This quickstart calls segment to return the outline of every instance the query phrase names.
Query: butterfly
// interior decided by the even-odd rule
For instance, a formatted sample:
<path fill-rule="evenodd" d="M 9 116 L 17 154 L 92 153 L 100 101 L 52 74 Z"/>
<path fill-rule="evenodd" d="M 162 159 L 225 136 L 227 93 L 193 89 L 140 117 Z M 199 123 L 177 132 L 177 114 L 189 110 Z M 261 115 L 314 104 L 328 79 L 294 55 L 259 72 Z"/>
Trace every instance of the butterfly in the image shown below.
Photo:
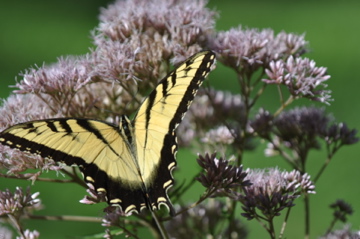
<path fill-rule="evenodd" d="M 186 60 L 163 78 L 152 92 L 141 104 L 136 114 L 131 121 L 126 115 L 120 117 L 119 125 L 93 119 L 75 118 L 59 118 L 30 121 L 11 126 L 0 133 L 0 143 L 19 150 L 32 153 L 64 163 L 70 166 L 76 164 L 80 169 L 86 183 L 91 185 L 97 192 L 106 195 L 106 199 L 109 204 L 119 206 L 126 215 L 136 212 L 138 213 L 145 208 L 152 210 L 158 210 L 160 205 L 164 205 L 173 213 L 173 207 L 166 192 L 173 184 L 172 170 L 176 167 L 175 157 L 177 152 L 176 129 L 182 120 L 202 83 L 212 68 L 215 62 L 215 54 L 211 51 L 201 51 Z"/>

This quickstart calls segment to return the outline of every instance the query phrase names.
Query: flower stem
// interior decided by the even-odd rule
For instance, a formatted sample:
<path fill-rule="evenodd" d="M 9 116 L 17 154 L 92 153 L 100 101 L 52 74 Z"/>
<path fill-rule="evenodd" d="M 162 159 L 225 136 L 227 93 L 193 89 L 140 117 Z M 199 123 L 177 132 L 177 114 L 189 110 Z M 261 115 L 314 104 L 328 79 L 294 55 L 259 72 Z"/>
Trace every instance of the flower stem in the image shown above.
<path fill-rule="evenodd" d="M 292 96 L 290 96 L 287 100 L 286 102 L 282 102 L 282 103 L 279 109 L 274 113 L 274 117 L 275 117 L 281 113 L 286 107 L 292 103 L 295 98 Z"/>
<path fill-rule="evenodd" d="M 282 239 L 283 237 L 284 232 L 286 227 L 288 218 L 291 210 L 291 207 L 289 207 L 286 213 L 284 221 L 282 225 L 281 230 L 279 235 L 279 239 Z"/>
<path fill-rule="evenodd" d="M 307 239 L 311 238 L 310 237 L 310 206 L 309 195 L 307 194 L 303 195 L 305 196 L 304 200 L 305 204 L 304 207 L 305 205 L 305 234 L 304 238 Z"/>
<path fill-rule="evenodd" d="M 46 220 L 53 221 L 70 221 L 89 222 L 100 223 L 102 222 L 102 218 L 97 217 L 81 216 L 66 215 L 56 216 L 51 216 L 37 215 L 33 215 L 29 214 L 26 216 L 30 219 Z"/>

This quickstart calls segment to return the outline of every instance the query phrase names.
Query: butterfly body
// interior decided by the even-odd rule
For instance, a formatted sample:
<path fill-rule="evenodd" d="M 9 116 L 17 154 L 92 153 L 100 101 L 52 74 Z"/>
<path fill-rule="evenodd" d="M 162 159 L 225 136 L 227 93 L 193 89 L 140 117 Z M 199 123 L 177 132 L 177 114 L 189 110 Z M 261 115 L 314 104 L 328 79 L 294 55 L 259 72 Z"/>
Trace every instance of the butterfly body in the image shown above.
<path fill-rule="evenodd" d="M 120 206 L 125 214 L 129 215 L 133 212 L 139 212 L 146 207 L 152 210 L 159 209 L 160 205 L 166 205 L 172 212 L 172 205 L 166 192 L 173 184 L 172 171 L 176 165 L 175 157 L 177 150 L 176 136 L 175 131 L 189 107 L 199 87 L 209 72 L 212 65 L 215 61 L 215 55 L 210 51 L 203 51 L 191 57 L 173 71 L 167 75 L 141 104 L 132 122 L 125 116 L 121 116 L 119 126 L 99 120 L 74 118 L 62 118 L 31 121 L 15 125 L 0 133 L 0 143 L 19 150 L 36 154 L 70 165 L 77 165 L 84 176 L 85 182 L 93 186 L 97 192 L 105 194 L 109 204 Z"/>

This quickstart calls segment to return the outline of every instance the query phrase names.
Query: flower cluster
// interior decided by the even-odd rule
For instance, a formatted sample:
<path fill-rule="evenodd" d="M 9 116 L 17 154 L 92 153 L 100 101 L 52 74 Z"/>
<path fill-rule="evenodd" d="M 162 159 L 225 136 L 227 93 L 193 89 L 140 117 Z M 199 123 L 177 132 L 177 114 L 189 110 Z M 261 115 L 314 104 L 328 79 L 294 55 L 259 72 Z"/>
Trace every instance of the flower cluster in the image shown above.
<path fill-rule="evenodd" d="M 210 155 L 206 154 L 205 156 L 199 155 L 197 162 L 205 171 L 196 179 L 211 192 L 216 192 L 219 194 L 225 193 L 236 188 L 240 187 L 244 187 L 249 185 L 249 181 L 244 179 L 247 174 L 243 170 L 242 166 L 238 167 L 230 165 L 228 160 L 221 158 L 217 159 L 215 154 Z"/>
<path fill-rule="evenodd" d="M 360 239 L 360 230 L 355 231 L 351 231 L 351 229 L 350 225 L 344 225 L 343 229 L 335 230 L 319 238 L 320 239 Z"/>
<path fill-rule="evenodd" d="M 118 207 L 107 207 L 106 209 L 106 213 L 107 212 L 102 221 L 103 221 L 102 225 L 107 227 L 114 226 L 119 226 L 122 222 L 122 221 L 121 217 L 125 216 L 124 212 Z"/>
<path fill-rule="evenodd" d="M 26 215 L 34 210 L 38 210 L 42 208 L 41 201 L 36 197 L 40 194 L 38 192 L 31 194 L 29 188 L 25 191 L 21 188 L 17 187 L 14 193 L 7 189 L 4 191 L 0 191 L 0 217 L 9 217 L 9 222 L 18 230 L 22 237 L 16 237 L 19 238 L 30 239 L 34 238 L 34 239 L 38 238 L 40 234 L 36 230 L 32 231 L 28 230 L 22 230 L 20 225 L 21 225 L 20 219 L 25 215 Z M 0 237 L 2 232 L 0 228 Z"/>
<path fill-rule="evenodd" d="M 0 225 L 0 238 L 5 239 L 11 239 L 13 238 L 13 234 L 11 230 L 6 227 L 2 225 Z"/>
<path fill-rule="evenodd" d="M 320 147 L 319 138 L 324 136 L 328 123 L 331 119 L 325 113 L 324 109 L 311 107 L 311 108 L 304 107 L 302 108 L 296 108 L 292 110 L 284 112 L 274 119 L 267 113 L 260 113 L 252 123 L 253 128 L 255 132 L 259 133 L 260 136 L 266 136 L 271 142 L 266 150 L 267 156 L 275 155 L 281 152 L 282 148 L 291 149 L 294 154 L 295 159 L 299 158 L 303 155 L 306 155 L 310 149 L 317 149 Z M 270 134 L 274 134 L 273 139 L 270 139 Z M 267 127 L 263 126 L 267 125 Z"/>
<path fill-rule="evenodd" d="M 239 69 L 251 69 L 251 71 L 255 71 L 260 67 L 267 66 L 272 61 L 277 60 L 292 55 L 297 56 L 306 52 L 307 51 L 306 47 L 307 43 L 304 39 L 304 35 L 297 35 L 290 33 L 281 32 L 275 36 L 273 30 L 269 29 L 260 30 L 256 29 L 247 29 L 245 30 L 241 27 L 229 29 L 229 31 L 219 32 L 215 38 L 211 40 L 210 44 L 212 49 L 219 52 L 221 60 L 224 64 L 238 70 Z"/>
<path fill-rule="evenodd" d="M 209 200 L 208 202 L 200 205 L 195 208 L 192 208 L 177 216 L 169 223 L 166 224 L 166 228 L 172 238 L 223 238 L 223 236 L 227 235 L 231 238 L 246 238 L 248 233 L 246 228 L 240 220 L 236 219 L 232 221 L 232 225 L 223 226 L 227 219 L 227 213 L 228 208 L 223 202 L 215 200 Z"/>
<path fill-rule="evenodd" d="M 59 58 L 57 63 L 53 64 L 54 65 L 40 67 L 37 69 L 31 69 L 22 74 L 23 80 L 16 86 L 20 89 L 13 92 L 20 94 L 30 93 L 41 94 L 39 93 L 57 94 L 57 92 L 67 92 L 76 91 L 86 84 L 91 79 L 88 74 L 91 70 L 91 66 L 89 63 L 88 55 L 83 57 L 75 57 Z M 69 99 L 65 98 L 64 101 Z"/>
<path fill-rule="evenodd" d="M 41 171 L 35 172 L 23 172 L 29 169 L 40 169 L 44 171 L 50 170 L 59 171 L 65 166 L 56 164 L 53 160 L 45 159 L 39 156 L 33 155 L 28 153 L 24 153 L 17 150 L 9 150 L 6 146 L 0 145 L 0 151 L 6 153 L 0 154 L 0 170 L 6 170 L 7 173 L 5 177 L 13 175 L 19 178 L 28 179 L 34 181 L 41 175 Z"/>
<path fill-rule="evenodd" d="M 212 31 L 215 24 L 214 18 L 216 13 L 205 9 L 206 1 L 200 0 L 194 1 L 188 0 L 179 2 L 175 0 L 164 2 L 158 0 L 152 1 L 144 1 L 138 0 L 136 1 L 117 1 L 106 9 L 102 9 L 100 16 L 100 25 L 98 29 L 101 35 L 94 39 L 100 41 L 104 38 L 108 38 L 113 41 L 123 41 L 132 36 L 140 32 L 145 32 L 144 36 L 152 33 L 161 32 L 165 41 L 168 37 L 183 46 L 188 46 L 198 42 L 200 38 L 204 38 L 204 32 Z M 200 39 L 201 42 L 207 39 Z M 168 49 L 171 53 L 171 49 Z"/>
<path fill-rule="evenodd" d="M 319 148 L 319 144 L 316 137 L 323 136 L 326 131 L 326 127 L 331 119 L 326 114 L 324 108 L 306 107 L 301 108 L 296 108 L 292 110 L 284 112 L 277 117 L 274 121 L 275 134 L 284 141 L 286 141 L 290 148 L 296 149 L 304 145 L 310 148 Z"/>
<path fill-rule="evenodd" d="M 52 116 L 51 111 L 46 103 L 34 94 L 29 94 L 23 95 L 17 94 L 15 95 L 10 95 L 7 99 L 2 102 L 2 106 L 0 109 L 0 113 L 2 117 L 0 119 L 0 126 L 1 130 L 2 130 L 10 126 L 21 122 L 34 120 L 35 119 L 48 118 Z M 31 104 L 28 103 L 31 102 Z"/>
<path fill-rule="evenodd" d="M 100 78 L 109 78 L 119 81 L 119 77 L 127 80 L 136 78 L 138 86 L 138 92 L 143 93 L 148 92 L 148 88 L 156 85 L 159 79 L 167 73 L 169 69 L 169 62 L 176 63 L 182 62 L 188 56 L 197 52 L 203 48 L 206 43 L 208 37 L 214 30 L 215 23 L 214 20 L 216 13 L 205 8 L 206 2 L 201 0 L 197 1 L 191 1 L 187 0 L 182 2 L 172 1 L 163 2 L 158 0 L 152 1 L 117 1 L 106 9 L 102 10 L 100 16 L 100 25 L 93 34 L 94 42 L 97 47 L 95 50 L 96 58 L 100 61 L 96 61 L 95 72 L 101 72 Z M 124 57 L 123 52 L 129 52 Z M 124 85 L 124 79 L 120 81 Z"/>
<path fill-rule="evenodd" d="M 17 187 L 14 193 L 7 189 L 4 191 L 0 191 L 0 216 L 9 215 L 11 215 L 17 218 L 21 216 L 25 212 L 31 210 L 37 210 L 41 208 L 41 201 L 36 197 L 40 194 L 38 193 L 31 194 L 30 192 L 30 188 L 27 189 L 25 193 L 22 188 Z"/>
<path fill-rule="evenodd" d="M 40 233 L 38 231 L 34 230 L 35 231 L 31 231 L 28 229 L 27 228 L 24 232 L 22 237 L 16 237 L 16 239 L 35 239 L 40 238 Z"/>
<path fill-rule="evenodd" d="M 138 238 L 136 235 L 136 227 L 140 227 L 140 222 L 133 221 L 129 220 L 125 220 L 124 217 L 127 215 L 118 207 L 113 206 L 109 206 L 103 210 L 107 214 L 105 214 L 102 220 L 102 226 L 107 227 L 105 231 L 105 235 L 102 237 L 110 239 L 113 238 L 113 230 L 110 229 L 110 227 L 114 227 L 121 228 L 121 234 L 125 234 L 125 237 L 129 237 Z M 127 229 L 128 225 L 132 225 L 131 229 Z M 117 231 L 115 235 L 118 235 Z"/>
<path fill-rule="evenodd" d="M 350 145 L 359 141 L 359 137 L 356 136 L 357 132 L 358 131 L 354 129 L 350 130 L 345 123 L 340 123 L 336 124 L 336 123 L 331 125 L 328 129 L 326 133 L 325 139 L 328 144 Z"/>
<path fill-rule="evenodd" d="M 316 67 L 315 62 L 307 58 L 296 58 L 295 60 L 293 56 L 289 56 L 286 61 L 282 60 L 282 59 L 275 61 L 270 62 L 269 69 L 265 69 L 266 72 L 270 79 L 266 79 L 262 80 L 266 83 L 271 84 L 285 85 L 288 89 L 290 94 L 294 97 L 304 97 L 312 99 L 310 100 L 318 101 L 326 103 L 330 100 L 330 95 L 331 91 L 324 89 L 328 86 L 323 82 L 328 80 L 330 77 L 327 73 L 325 67 Z M 323 89 L 319 89 L 321 86 Z"/>
<path fill-rule="evenodd" d="M 347 220 L 346 216 L 349 215 L 351 215 L 353 213 L 353 209 L 352 209 L 351 205 L 342 200 L 337 200 L 336 202 L 331 204 L 330 207 L 331 208 L 335 210 L 333 214 L 334 218 L 335 218 L 343 222 L 346 222 Z"/>
<path fill-rule="evenodd" d="M 254 131 L 266 139 L 270 141 L 266 150 L 266 154 L 269 156 L 276 155 L 281 153 L 283 156 L 287 148 L 292 152 L 293 157 L 287 159 L 293 162 L 295 167 L 300 170 L 306 161 L 306 157 L 311 149 L 320 149 L 321 140 L 324 140 L 330 148 L 334 148 L 336 150 L 343 145 L 352 144 L 356 143 L 359 139 L 356 135 L 357 131 L 353 129 L 351 130 L 344 124 L 330 123 L 334 118 L 326 113 L 324 108 L 308 107 L 302 107 L 282 112 L 278 117 L 274 118 L 269 113 L 261 112 L 257 115 L 255 120 L 250 123 Z M 272 139 L 269 138 L 272 133 L 274 135 Z"/>
<path fill-rule="evenodd" d="M 40 233 L 38 231 L 34 230 L 35 231 L 29 231 L 31 230 L 27 229 L 23 232 L 23 235 L 21 236 L 16 237 L 16 239 L 36 239 L 40 237 Z M 2 227 L 0 224 L 0 238 L 3 239 L 10 239 L 14 238 L 13 235 L 12 231 L 5 227 Z"/>
<path fill-rule="evenodd" d="M 305 193 L 315 193 L 314 189 L 315 187 L 311 181 L 309 175 L 306 174 L 302 175 L 298 171 L 294 170 L 290 172 L 283 171 L 283 172 L 276 168 L 274 168 L 267 170 L 252 170 L 250 169 L 246 170 L 247 175 L 245 179 L 249 181 L 252 185 L 245 187 L 243 193 L 240 193 L 233 198 L 239 201 L 243 204 L 242 208 L 244 211 L 243 216 L 250 220 L 251 219 L 263 216 L 269 220 L 272 220 L 274 216 L 279 216 L 281 211 L 294 205 L 293 201 L 301 195 Z"/>
<path fill-rule="evenodd" d="M 203 137 L 201 141 L 208 144 L 232 144 L 234 141 L 234 132 L 225 126 L 221 126 L 215 129 L 212 129 L 206 133 L 207 134 Z"/>
<path fill-rule="evenodd" d="M 46 104 L 34 94 L 18 95 L 12 95 L 7 99 L 3 101 L 3 105 L 0 109 L 1 118 L 0 119 L 0 129 L 1 131 L 10 126 L 22 122 L 33 120 L 35 119 L 48 118 L 52 115 L 50 110 Z M 29 154 L 26 154 L 17 150 L 12 150 L 0 144 L 0 171 L 6 170 L 7 175 L 15 174 L 21 178 L 30 179 L 34 181 L 40 174 L 40 172 L 30 172 L 22 175 L 18 174 L 28 169 L 57 170 L 63 167 L 57 165 L 51 160 L 44 159 L 40 157 Z"/>
<path fill-rule="evenodd" d="M 273 122 L 274 116 L 270 114 L 270 112 L 263 109 L 260 109 L 259 113 L 255 116 L 255 120 L 254 118 L 250 123 L 250 126 L 253 131 L 261 137 L 266 139 L 270 139 L 271 135 L 270 137 L 273 127 Z"/>

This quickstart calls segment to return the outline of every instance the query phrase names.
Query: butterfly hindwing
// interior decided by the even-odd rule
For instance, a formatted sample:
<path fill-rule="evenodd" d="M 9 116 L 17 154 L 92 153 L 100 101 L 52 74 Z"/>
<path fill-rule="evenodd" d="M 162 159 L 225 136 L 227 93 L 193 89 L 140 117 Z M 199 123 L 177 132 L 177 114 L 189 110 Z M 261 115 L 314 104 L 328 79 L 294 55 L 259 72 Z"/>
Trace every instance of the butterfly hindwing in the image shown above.
<path fill-rule="evenodd" d="M 108 203 L 112 205 L 119 205 L 126 214 L 133 212 L 139 212 L 146 207 L 152 210 L 158 209 L 161 204 L 166 205 L 172 213 L 172 206 L 167 194 L 167 189 L 173 185 L 172 171 L 176 165 L 175 157 L 177 149 L 175 130 L 187 111 L 198 89 L 209 72 L 211 67 L 215 61 L 215 54 L 210 51 L 203 51 L 189 58 L 177 68 L 166 76 L 143 102 L 132 122 L 128 120 L 126 116 L 122 116 L 119 126 L 97 120 L 70 118 L 47 119 L 27 122 L 15 125 L 0 133 L 0 143 L 4 145 L 47 158 L 70 165 L 78 165 L 84 176 L 85 182 L 92 185 L 98 193 L 102 193 L 106 195 Z"/>

